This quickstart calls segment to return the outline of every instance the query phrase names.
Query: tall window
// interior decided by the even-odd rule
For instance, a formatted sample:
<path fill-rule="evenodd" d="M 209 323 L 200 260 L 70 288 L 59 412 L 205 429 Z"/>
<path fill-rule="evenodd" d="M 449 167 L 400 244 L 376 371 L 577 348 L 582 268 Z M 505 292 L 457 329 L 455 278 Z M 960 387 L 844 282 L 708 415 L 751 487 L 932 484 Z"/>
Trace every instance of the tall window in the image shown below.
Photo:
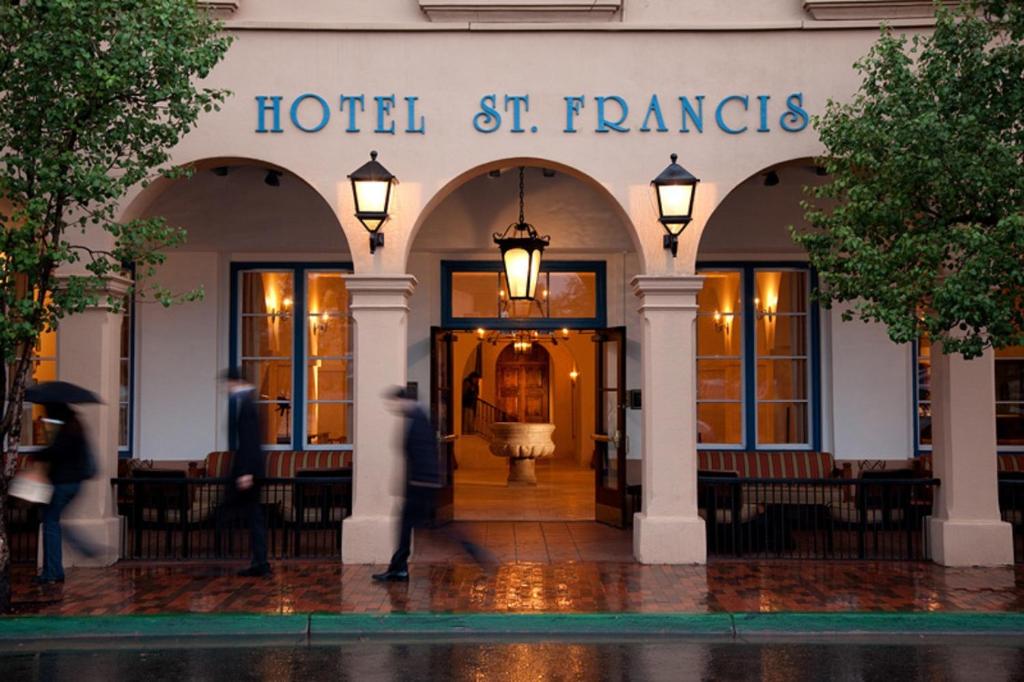
<path fill-rule="evenodd" d="M 1024 345 L 994 350 L 995 405 L 997 445 L 1001 451 L 1024 450 Z M 917 435 L 918 449 L 924 451 L 930 450 L 932 445 L 930 378 L 930 345 L 926 338 L 921 338 L 915 346 L 917 418 Z"/>
<path fill-rule="evenodd" d="M 133 365 L 133 301 L 131 297 L 126 297 L 124 305 L 121 327 L 120 342 L 119 418 L 118 444 L 119 456 L 123 458 L 131 457 L 132 423 Z"/>
<path fill-rule="evenodd" d="M 749 265 L 725 268 L 704 269 L 705 285 L 698 296 L 697 337 L 697 399 L 699 443 L 705 447 L 762 448 L 766 449 L 807 448 L 814 446 L 817 406 L 814 402 L 813 369 L 816 357 L 813 311 L 809 298 L 809 271 L 799 268 L 772 268 Z"/>
<path fill-rule="evenodd" d="M 57 380 L 57 331 L 47 330 L 41 333 L 33 350 L 31 374 L 28 385 Z M 26 403 L 22 415 L 22 425 L 20 441 L 23 449 L 31 449 L 47 445 L 48 439 L 42 419 L 45 415 L 45 411 L 42 405 Z"/>
<path fill-rule="evenodd" d="M 1024 345 L 995 350 L 996 420 L 997 444 L 1008 450 L 1019 449 L 1024 450 Z"/>
<path fill-rule="evenodd" d="M 352 378 L 353 362 L 348 294 L 342 276 L 348 269 L 326 267 L 318 265 L 274 266 L 263 267 L 236 266 L 236 339 L 233 349 L 235 359 L 250 382 L 256 386 L 265 446 L 281 449 L 351 448 L 353 421 Z"/>

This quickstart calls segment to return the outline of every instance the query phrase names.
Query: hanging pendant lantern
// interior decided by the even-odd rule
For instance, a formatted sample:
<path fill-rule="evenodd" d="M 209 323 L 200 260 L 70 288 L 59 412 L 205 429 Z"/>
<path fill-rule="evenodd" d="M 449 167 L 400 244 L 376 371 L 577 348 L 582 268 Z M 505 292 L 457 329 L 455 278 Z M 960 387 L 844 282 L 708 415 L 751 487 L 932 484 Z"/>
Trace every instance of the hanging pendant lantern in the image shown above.
<path fill-rule="evenodd" d="M 519 167 L 519 211 L 518 222 L 509 225 L 503 233 L 493 235 L 494 242 L 499 246 L 505 273 L 509 300 L 534 300 L 538 281 L 542 256 L 545 247 L 549 246 L 550 236 L 540 237 L 533 226 L 525 221 L 524 208 L 524 167 Z"/>

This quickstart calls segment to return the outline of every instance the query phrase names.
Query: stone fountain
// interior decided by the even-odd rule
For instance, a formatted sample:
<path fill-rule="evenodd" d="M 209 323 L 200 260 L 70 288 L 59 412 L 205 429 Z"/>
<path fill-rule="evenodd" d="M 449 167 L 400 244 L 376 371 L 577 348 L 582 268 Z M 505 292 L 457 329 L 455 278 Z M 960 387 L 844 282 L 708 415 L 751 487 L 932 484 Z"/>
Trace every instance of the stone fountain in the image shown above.
<path fill-rule="evenodd" d="M 508 458 L 509 462 L 508 485 L 537 485 L 535 465 L 537 459 L 552 456 L 556 450 L 552 437 L 556 425 L 548 423 L 496 422 L 492 425 L 492 438 L 489 451 L 496 456 Z"/>

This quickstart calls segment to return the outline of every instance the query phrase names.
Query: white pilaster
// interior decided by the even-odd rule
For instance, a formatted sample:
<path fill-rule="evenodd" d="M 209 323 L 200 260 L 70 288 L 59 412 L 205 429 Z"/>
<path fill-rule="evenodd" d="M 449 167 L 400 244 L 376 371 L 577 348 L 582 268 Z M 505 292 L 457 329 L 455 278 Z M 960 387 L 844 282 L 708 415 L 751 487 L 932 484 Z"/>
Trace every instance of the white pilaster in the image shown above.
<path fill-rule="evenodd" d="M 697 511 L 696 351 L 695 323 L 697 310 L 696 296 L 702 287 L 702 276 L 637 276 L 632 282 L 635 294 L 641 299 L 642 335 L 642 369 L 644 441 L 642 471 L 643 496 L 641 513 L 634 516 L 634 556 L 642 563 L 692 564 L 706 562 L 705 526 Z"/>
<path fill-rule="evenodd" d="M 1014 563 L 1011 525 L 1001 521 L 998 507 L 993 354 L 990 349 L 982 357 L 968 361 L 957 355 L 944 355 L 939 344 L 933 344 L 931 352 L 931 392 L 933 443 L 933 474 L 942 481 L 937 492 L 935 509 L 928 528 L 932 560 L 946 566 L 994 566 Z"/>
<path fill-rule="evenodd" d="M 97 475 L 84 484 L 77 498 L 65 512 L 62 525 L 72 529 L 100 551 L 97 556 L 88 558 L 78 554 L 66 544 L 62 553 L 65 566 L 110 565 L 118 561 L 120 549 L 120 520 L 117 515 L 110 479 L 117 476 L 119 420 L 120 370 L 120 347 L 123 312 L 113 312 L 107 302 L 123 297 L 131 283 L 128 279 L 110 276 L 99 305 L 69 316 L 61 321 L 58 332 L 58 375 L 61 380 L 77 384 L 98 394 L 104 402 L 98 405 L 75 405 L 87 431 L 97 467 Z"/>
<path fill-rule="evenodd" d="M 403 489 L 400 480 L 402 474 L 400 418 L 386 410 L 382 394 L 389 386 L 405 386 L 407 370 L 407 338 L 408 300 L 416 285 L 416 279 L 409 275 L 356 275 L 346 275 L 346 284 L 351 297 L 350 308 L 354 322 L 354 401 L 353 514 L 343 522 L 342 560 L 347 563 L 387 563 L 395 549 L 398 497 Z"/>

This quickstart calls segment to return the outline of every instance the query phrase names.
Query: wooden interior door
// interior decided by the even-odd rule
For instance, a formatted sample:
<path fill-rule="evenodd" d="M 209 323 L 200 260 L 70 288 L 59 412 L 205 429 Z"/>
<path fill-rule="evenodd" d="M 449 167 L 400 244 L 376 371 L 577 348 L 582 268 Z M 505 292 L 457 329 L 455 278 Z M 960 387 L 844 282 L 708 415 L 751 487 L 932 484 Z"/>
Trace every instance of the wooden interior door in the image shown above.
<path fill-rule="evenodd" d="M 595 335 L 595 431 L 592 437 L 594 443 L 596 520 L 616 527 L 626 527 L 630 521 L 627 515 L 626 478 L 626 447 L 625 332 L 624 326 L 603 330 Z"/>
<path fill-rule="evenodd" d="M 438 444 L 439 467 L 441 474 L 441 487 L 437 493 L 434 518 L 435 524 L 443 524 L 451 521 L 454 516 L 454 444 L 456 437 L 454 426 L 454 396 L 453 345 L 456 339 L 455 333 L 435 327 L 431 329 L 432 342 L 431 347 L 431 409 L 432 421 L 437 433 Z"/>
<path fill-rule="evenodd" d="M 503 350 L 498 359 L 496 369 L 497 403 L 498 408 L 519 422 L 536 423 L 550 423 L 550 355 L 539 343 L 534 343 L 528 352 L 516 352 L 511 345 Z"/>

